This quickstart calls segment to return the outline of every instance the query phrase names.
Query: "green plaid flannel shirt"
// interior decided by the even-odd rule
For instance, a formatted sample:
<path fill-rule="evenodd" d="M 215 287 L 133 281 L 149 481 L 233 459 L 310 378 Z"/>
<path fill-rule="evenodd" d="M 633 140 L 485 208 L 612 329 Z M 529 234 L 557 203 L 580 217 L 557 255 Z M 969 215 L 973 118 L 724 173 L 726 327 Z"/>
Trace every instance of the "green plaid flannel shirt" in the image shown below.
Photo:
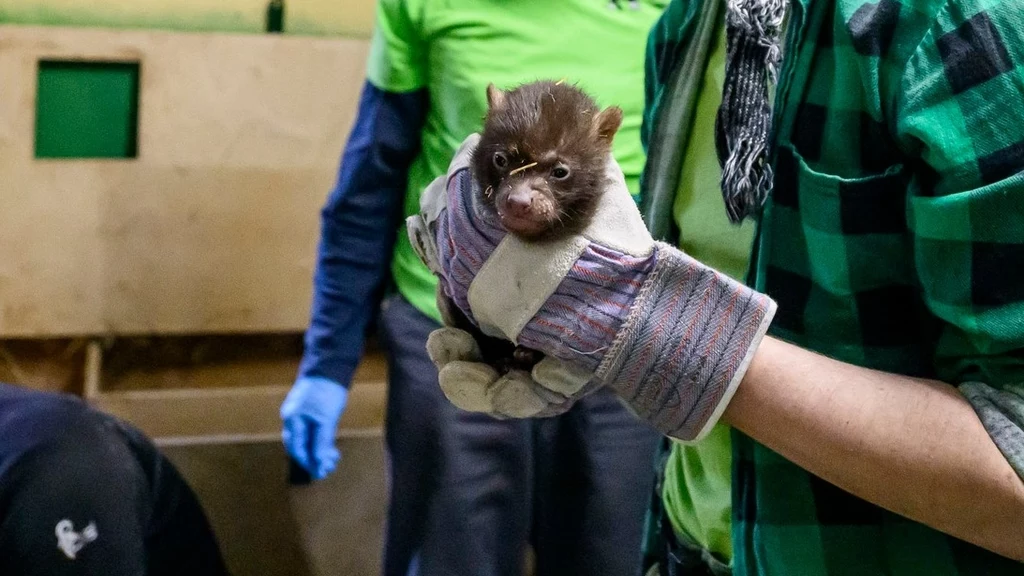
<path fill-rule="evenodd" d="M 960 386 L 1015 469 L 1023 475 L 1024 353 L 1024 5 L 1018 0 L 792 0 L 776 97 L 773 149 L 774 190 L 762 214 L 749 281 L 780 304 L 772 329 L 773 335 L 846 362 L 895 373 L 939 379 Z M 922 576 L 1024 574 L 1023 566 L 873 506 L 808 473 L 743 434 L 734 431 L 733 483 L 735 575 Z M 669 195 L 676 192 L 672 157 L 688 136 L 672 107 L 686 106 L 688 77 L 700 68 L 695 39 L 704 33 L 702 0 L 674 0 L 650 33 L 643 140 L 650 154 L 642 183 L 642 208 L 656 237 L 673 238 Z"/>

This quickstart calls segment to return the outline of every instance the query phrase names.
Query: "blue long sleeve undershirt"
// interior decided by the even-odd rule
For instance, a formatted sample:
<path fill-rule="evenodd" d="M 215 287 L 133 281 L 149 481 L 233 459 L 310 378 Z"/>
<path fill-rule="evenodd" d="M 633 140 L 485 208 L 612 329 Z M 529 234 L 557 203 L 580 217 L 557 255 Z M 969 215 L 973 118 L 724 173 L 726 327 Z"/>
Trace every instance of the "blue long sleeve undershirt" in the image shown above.
<path fill-rule="evenodd" d="M 366 331 L 387 282 L 396 234 L 402 219 L 409 169 L 420 150 L 420 135 L 426 116 L 428 97 L 425 90 L 407 93 L 386 92 L 367 82 L 363 87 L 355 123 L 341 158 L 337 180 L 321 211 L 321 235 L 315 272 L 310 324 L 305 336 L 305 349 L 298 376 L 327 378 L 347 388 L 363 353 Z"/>

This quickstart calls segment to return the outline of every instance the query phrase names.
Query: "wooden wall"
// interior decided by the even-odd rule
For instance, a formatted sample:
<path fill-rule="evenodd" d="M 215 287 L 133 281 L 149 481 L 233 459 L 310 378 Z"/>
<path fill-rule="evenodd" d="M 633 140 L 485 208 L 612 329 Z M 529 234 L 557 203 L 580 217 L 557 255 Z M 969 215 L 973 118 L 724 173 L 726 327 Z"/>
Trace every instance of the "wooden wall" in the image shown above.
<path fill-rule="evenodd" d="M 295 375 L 301 346 L 295 340 L 306 327 L 320 207 L 334 179 L 343 143 L 352 125 L 364 69 L 372 0 L 289 0 L 285 32 L 328 33 L 328 37 L 254 34 L 262 24 L 264 0 L 15 0 L 0 7 L 0 55 L 0 381 L 81 394 L 96 407 L 138 425 L 166 451 L 198 493 L 211 518 L 230 566 L 238 573 L 297 574 L 377 574 L 385 495 L 380 436 L 388 393 L 383 358 L 371 350 L 360 365 L 337 435 L 344 457 L 332 479 L 304 488 L 287 488 L 278 411 Z M 140 67 L 138 155 L 135 159 L 37 159 L 34 152 L 37 70 L 39 60 L 137 61 Z M 203 21 L 187 11 L 218 13 Z M 338 32 L 358 31 L 350 38 L 329 36 Z"/>
<path fill-rule="evenodd" d="M 0 23 L 29 25 L 94 26 L 109 28 L 137 28 L 184 31 L 260 33 L 266 30 L 267 15 L 269 0 L 89 0 L 10 0 L 0 3 Z M 373 21 L 376 0 L 285 0 L 284 33 L 300 35 L 339 35 L 351 37 L 368 37 Z"/>
<path fill-rule="evenodd" d="M 174 336 L 237 337 L 261 334 L 293 339 L 307 327 L 320 207 L 334 180 L 341 150 L 351 128 L 364 75 L 367 41 L 359 38 L 192 32 L 0 24 L 0 379 L 37 387 L 80 393 L 105 410 L 131 421 L 160 441 L 182 438 L 275 438 L 279 433 L 278 408 L 295 374 L 299 354 L 264 354 L 235 340 L 224 347 L 246 350 L 217 360 L 116 369 L 127 360 L 138 360 L 142 347 L 101 345 L 104 340 L 134 342 L 137 335 L 154 340 L 152 348 L 175 347 Z M 139 63 L 138 152 L 136 159 L 39 159 L 34 149 L 38 61 L 131 61 Z M 385 370 L 379 354 L 365 357 L 341 429 L 380 429 L 386 397 Z M 177 347 L 191 357 L 196 347 Z"/>
<path fill-rule="evenodd" d="M 268 35 L 205 34 L 0 25 L 0 279 L 0 338 L 104 334 L 277 332 L 302 331 L 307 323 L 312 269 L 318 228 L 318 211 L 335 175 L 340 150 L 351 126 L 364 70 L 366 40 L 297 38 Z M 140 63 L 139 157 L 125 160 L 35 160 L 33 153 L 36 70 L 39 59 L 129 60 Z"/>

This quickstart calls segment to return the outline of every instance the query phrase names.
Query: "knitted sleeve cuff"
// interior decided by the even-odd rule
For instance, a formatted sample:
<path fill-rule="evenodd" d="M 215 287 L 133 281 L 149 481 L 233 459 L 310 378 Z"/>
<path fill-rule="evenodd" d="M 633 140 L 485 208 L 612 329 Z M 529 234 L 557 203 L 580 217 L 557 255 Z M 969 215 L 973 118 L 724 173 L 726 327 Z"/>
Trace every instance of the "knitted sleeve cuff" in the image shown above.
<path fill-rule="evenodd" d="M 665 434 L 684 442 L 696 442 L 703 438 L 718 420 L 746 372 L 754 352 L 767 331 L 777 305 L 768 297 L 700 263 L 673 247 L 659 242 L 657 246 L 657 263 L 641 289 L 626 321 L 598 369 L 597 378 L 614 388 L 644 418 Z"/>

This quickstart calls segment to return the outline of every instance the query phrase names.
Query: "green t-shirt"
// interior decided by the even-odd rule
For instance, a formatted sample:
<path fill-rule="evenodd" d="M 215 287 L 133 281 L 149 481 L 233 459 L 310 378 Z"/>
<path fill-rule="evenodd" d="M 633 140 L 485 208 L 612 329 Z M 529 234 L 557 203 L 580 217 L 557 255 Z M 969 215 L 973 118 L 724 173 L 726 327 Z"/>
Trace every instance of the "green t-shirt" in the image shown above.
<path fill-rule="evenodd" d="M 422 151 L 411 167 L 405 204 L 406 216 L 417 212 L 421 192 L 435 177 L 444 174 L 457 148 L 468 135 L 481 129 L 486 109 L 486 87 L 489 82 L 503 88 L 538 79 L 564 79 L 589 92 L 601 106 L 619 105 L 624 111 L 623 123 L 614 141 L 614 154 L 624 172 L 631 193 L 637 194 L 645 156 L 639 137 L 644 103 L 644 58 L 648 32 L 668 0 L 644 0 L 633 7 L 625 1 L 620 9 L 611 9 L 607 0 L 522 0 L 512 3 L 495 0 L 380 0 L 368 62 L 368 80 L 380 89 L 393 92 L 407 92 L 427 88 L 431 101 L 422 137 Z M 426 315 L 439 319 L 434 294 L 436 279 L 415 255 L 403 227 L 399 231 L 391 270 L 399 292 Z"/>
<path fill-rule="evenodd" d="M 681 167 L 681 178 L 674 204 L 674 219 L 680 231 L 679 247 L 698 260 L 742 282 L 749 263 L 755 227 L 749 220 L 738 226 L 729 223 L 720 190 L 721 171 L 716 154 L 714 131 L 716 114 L 721 100 L 725 69 L 726 39 L 724 23 L 720 22 L 700 90 L 693 125 Z M 689 446 L 674 442 L 665 466 L 662 496 L 667 516 L 678 538 L 688 540 L 710 551 L 723 563 L 731 563 L 731 433 L 726 425 L 718 424 L 702 442 Z"/>

